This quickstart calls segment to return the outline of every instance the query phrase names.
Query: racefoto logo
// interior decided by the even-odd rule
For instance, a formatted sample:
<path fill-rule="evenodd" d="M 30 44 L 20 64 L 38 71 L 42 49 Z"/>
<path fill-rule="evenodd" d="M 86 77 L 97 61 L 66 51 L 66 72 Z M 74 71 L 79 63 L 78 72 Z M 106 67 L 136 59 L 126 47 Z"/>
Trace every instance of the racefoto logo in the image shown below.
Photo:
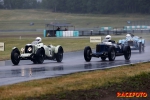
<path fill-rule="evenodd" d="M 145 98 L 149 95 L 145 92 L 117 92 L 116 96 L 120 98 Z"/>

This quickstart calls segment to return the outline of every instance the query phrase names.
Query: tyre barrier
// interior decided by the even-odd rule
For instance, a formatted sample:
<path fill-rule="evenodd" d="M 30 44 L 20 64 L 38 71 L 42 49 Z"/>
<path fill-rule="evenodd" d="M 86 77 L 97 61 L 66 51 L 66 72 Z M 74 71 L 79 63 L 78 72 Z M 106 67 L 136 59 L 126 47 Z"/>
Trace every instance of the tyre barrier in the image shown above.
<path fill-rule="evenodd" d="M 79 31 L 56 31 L 56 37 L 79 37 Z"/>

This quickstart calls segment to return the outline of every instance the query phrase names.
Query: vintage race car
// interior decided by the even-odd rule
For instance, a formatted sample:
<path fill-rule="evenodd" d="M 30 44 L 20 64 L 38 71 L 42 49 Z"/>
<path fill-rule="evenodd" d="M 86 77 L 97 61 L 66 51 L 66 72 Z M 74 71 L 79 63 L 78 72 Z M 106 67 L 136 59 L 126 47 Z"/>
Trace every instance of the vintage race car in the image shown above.
<path fill-rule="evenodd" d="M 109 60 L 110 61 L 114 61 L 116 56 L 119 56 L 124 55 L 125 59 L 125 60 L 129 60 L 131 56 L 131 51 L 130 46 L 126 46 L 115 44 L 117 43 L 107 42 L 102 42 L 104 43 L 97 44 L 96 47 L 96 52 L 92 52 L 92 50 L 89 46 L 85 47 L 84 52 L 84 57 L 85 61 L 89 62 L 90 61 L 92 57 L 96 57 L 99 58 L 100 56 L 103 61 L 106 60 L 107 57 Z"/>
<path fill-rule="evenodd" d="M 38 43 L 37 41 L 33 41 L 31 44 L 27 44 L 26 43 L 25 48 L 21 48 L 20 52 L 19 49 L 15 47 L 13 47 L 11 54 L 11 60 L 14 65 L 18 65 L 21 59 L 22 60 L 30 60 L 34 63 L 37 64 L 41 64 L 43 63 L 45 59 L 52 60 L 56 60 L 57 62 L 61 62 L 63 59 L 63 51 L 64 53 L 62 46 L 58 45 L 59 46 L 47 45 L 49 46 L 42 44 L 44 43 Z"/>
<path fill-rule="evenodd" d="M 141 38 L 143 37 L 133 36 L 128 36 L 130 37 L 126 37 L 126 39 L 119 40 L 119 43 L 123 45 L 127 45 L 130 46 L 131 50 L 139 50 L 139 52 L 144 52 L 145 44 L 145 39 Z"/>

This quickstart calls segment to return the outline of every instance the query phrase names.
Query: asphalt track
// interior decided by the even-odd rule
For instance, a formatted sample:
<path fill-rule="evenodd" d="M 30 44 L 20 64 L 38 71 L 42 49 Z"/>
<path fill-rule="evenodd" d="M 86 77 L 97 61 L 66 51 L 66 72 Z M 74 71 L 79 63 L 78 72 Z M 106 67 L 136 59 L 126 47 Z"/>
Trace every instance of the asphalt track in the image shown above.
<path fill-rule="evenodd" d="M 129 61 L 125 61 L 124 56 L 122 56 L 116 57 L 115 61 L 108 61 L 108 59 L 105 61 L 101 61 L 101 58 L 92 58 L 91 62 L 85 62 L 83 55 L 83 51 L 79 51 L 73 52 L 64 53 L 64 58 L 62 62 L 60 63 L 55 62 L 57 61 L 45 60 L 43 64 L 34 64 L 30 61 L 24 60 L 25 61 L 20 61 L 20 63 L 18 66 L 14 66 L 11 62 L 10 60 L 4 61 L 0 61 L 0 86 L 12 84 L 21 82 L 26 81 L 44 78 L 54 77 L 63 75 L 77 72 L 94 70 L 103 69 L 103 70 L 107 68 L 120 67 L 118 66 L 122 65 L 141 62 L 146 61 L 150 61 L 150 56 L 149 52 L 150 48 L 150 45 L 146 45 L 144 53 L 139 53 L 137 50 L 133 51 L 132 52 L 131 58 Z"/>

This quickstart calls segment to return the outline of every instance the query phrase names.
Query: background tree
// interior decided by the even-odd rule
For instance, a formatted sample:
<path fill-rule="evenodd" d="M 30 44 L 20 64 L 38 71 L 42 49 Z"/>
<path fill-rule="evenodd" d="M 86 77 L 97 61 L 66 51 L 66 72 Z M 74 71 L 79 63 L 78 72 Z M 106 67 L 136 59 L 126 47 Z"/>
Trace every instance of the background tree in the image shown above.
<path fill-rule="evenodd" d="M 54 12 L 59 12 L 76 13 L 91 13 L 108 14 L 125 13 L 134 13 L 149 14 L 150 12 L 150 5 L 149 0 L 42 0 L 42 3 L 38 3 L 37 0 L 4 0 L 4 5 L 0 5 L 0 8 L 13 9 L 37 9 L 41 8 L 44 9 L 48 9 Z"/>

